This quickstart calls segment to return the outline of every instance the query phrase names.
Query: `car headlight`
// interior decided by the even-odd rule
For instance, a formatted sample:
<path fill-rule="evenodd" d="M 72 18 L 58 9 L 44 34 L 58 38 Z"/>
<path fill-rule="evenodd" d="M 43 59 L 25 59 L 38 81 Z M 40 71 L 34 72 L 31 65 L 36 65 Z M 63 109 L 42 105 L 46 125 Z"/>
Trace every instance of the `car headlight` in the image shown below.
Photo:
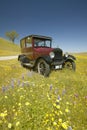
<path fill-rule="evenodd" d="M 68 53 L 65 53 L 65 57 L 68 57 Z"/>
<path fill-rule="evenodd" d="M 51 59 L 52 57 L 52 60 L 55 56 L 55 53 L 53 52 L 50 52 L 49 54 Z"/>

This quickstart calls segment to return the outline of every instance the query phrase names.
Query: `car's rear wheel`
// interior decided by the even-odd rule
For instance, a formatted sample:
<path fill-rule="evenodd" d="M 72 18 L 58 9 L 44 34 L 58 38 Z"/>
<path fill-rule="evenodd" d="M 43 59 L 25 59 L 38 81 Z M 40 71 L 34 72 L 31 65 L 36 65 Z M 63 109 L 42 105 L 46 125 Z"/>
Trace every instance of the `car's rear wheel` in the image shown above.
<path fill-rule="evenodd" d="M 46 77 L 49 76 L 50 70 L 50 66 L 49 65 L 45 60 L 41 59 L 40 59 L 37 64 L 37 69 L 38 73 Z"/>
<path fill-rule="evenodd" d="M 71 70 L 74 70 L 75 72 L 76 68 L 75 62 L 71 61 L 66 61 L 64 65 L 64 68 Z"/>

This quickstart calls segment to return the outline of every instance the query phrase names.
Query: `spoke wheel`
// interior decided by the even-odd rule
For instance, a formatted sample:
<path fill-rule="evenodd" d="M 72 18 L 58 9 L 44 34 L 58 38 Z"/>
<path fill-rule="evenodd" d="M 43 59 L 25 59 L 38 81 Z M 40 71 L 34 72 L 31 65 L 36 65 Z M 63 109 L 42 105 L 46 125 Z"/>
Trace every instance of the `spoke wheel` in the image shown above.
<path fill-rule="evenodd" d="M 40 59 L 37 65 L 37 70 L 39 74 L 46 76 L 48 76 L 50 72 L 50 68 L 46 61 L 42 59 Z"/>
<path fill-rule="evenodd" d="M 66 63 L 65 61 L 64 68 L 71 70 L 74 70 L 74 72 L 76 68 L 75 63 L 76 62 L 68 61 Z"/>

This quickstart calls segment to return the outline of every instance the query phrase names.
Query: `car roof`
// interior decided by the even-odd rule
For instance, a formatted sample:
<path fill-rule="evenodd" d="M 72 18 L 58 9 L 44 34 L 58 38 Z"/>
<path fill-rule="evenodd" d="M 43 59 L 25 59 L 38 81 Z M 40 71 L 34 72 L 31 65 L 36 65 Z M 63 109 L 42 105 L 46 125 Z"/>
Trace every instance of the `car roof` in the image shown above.
<path fill-rule="evenodd" d="M 40 35 L 36 35 L 32 34 L 33 35 L 29 35 L 21 39 L 21 40 L 25 39 L 29 37 L 40 38 L 45 39 L 52 40 L 52 37 Z"/>

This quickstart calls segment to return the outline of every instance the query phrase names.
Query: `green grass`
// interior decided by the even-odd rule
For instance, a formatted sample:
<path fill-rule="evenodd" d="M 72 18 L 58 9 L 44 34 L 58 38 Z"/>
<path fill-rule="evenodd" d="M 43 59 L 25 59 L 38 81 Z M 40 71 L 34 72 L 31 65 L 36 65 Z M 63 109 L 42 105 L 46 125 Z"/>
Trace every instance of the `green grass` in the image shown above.
<path fill-rule="evenodd" d="M 53 71 L 48 78 L 44 78 L 44 77 L 38 74 L 29 71 L 21 67 L 17 60 L 10 60 L 10 61 L 6 63 L 5 61 L 0 61 L 0 70 L 2 71 L 0 74 L 0 84 L 1 88 L 0 95 L 0 130 L 9 130 L 7 129 L 16 130 L 86 130 L 87 128 L 87 114 L 86 116 L 87 110 L 87 61 L 87 57 L 79 54 L 80 55 L 76 55 L 77 59 L 76 63 L 77 67 L 77 68 L 76 72 L 71 71 L 67 70 Z"/>
<path fill-rule="evenodd" d="M 0 56 L 7 56 L 12 55 L 16 55 L 20 53 L 20 47 L 17 45 L 13 43 L 2 38 L 0 38 Z"/>

